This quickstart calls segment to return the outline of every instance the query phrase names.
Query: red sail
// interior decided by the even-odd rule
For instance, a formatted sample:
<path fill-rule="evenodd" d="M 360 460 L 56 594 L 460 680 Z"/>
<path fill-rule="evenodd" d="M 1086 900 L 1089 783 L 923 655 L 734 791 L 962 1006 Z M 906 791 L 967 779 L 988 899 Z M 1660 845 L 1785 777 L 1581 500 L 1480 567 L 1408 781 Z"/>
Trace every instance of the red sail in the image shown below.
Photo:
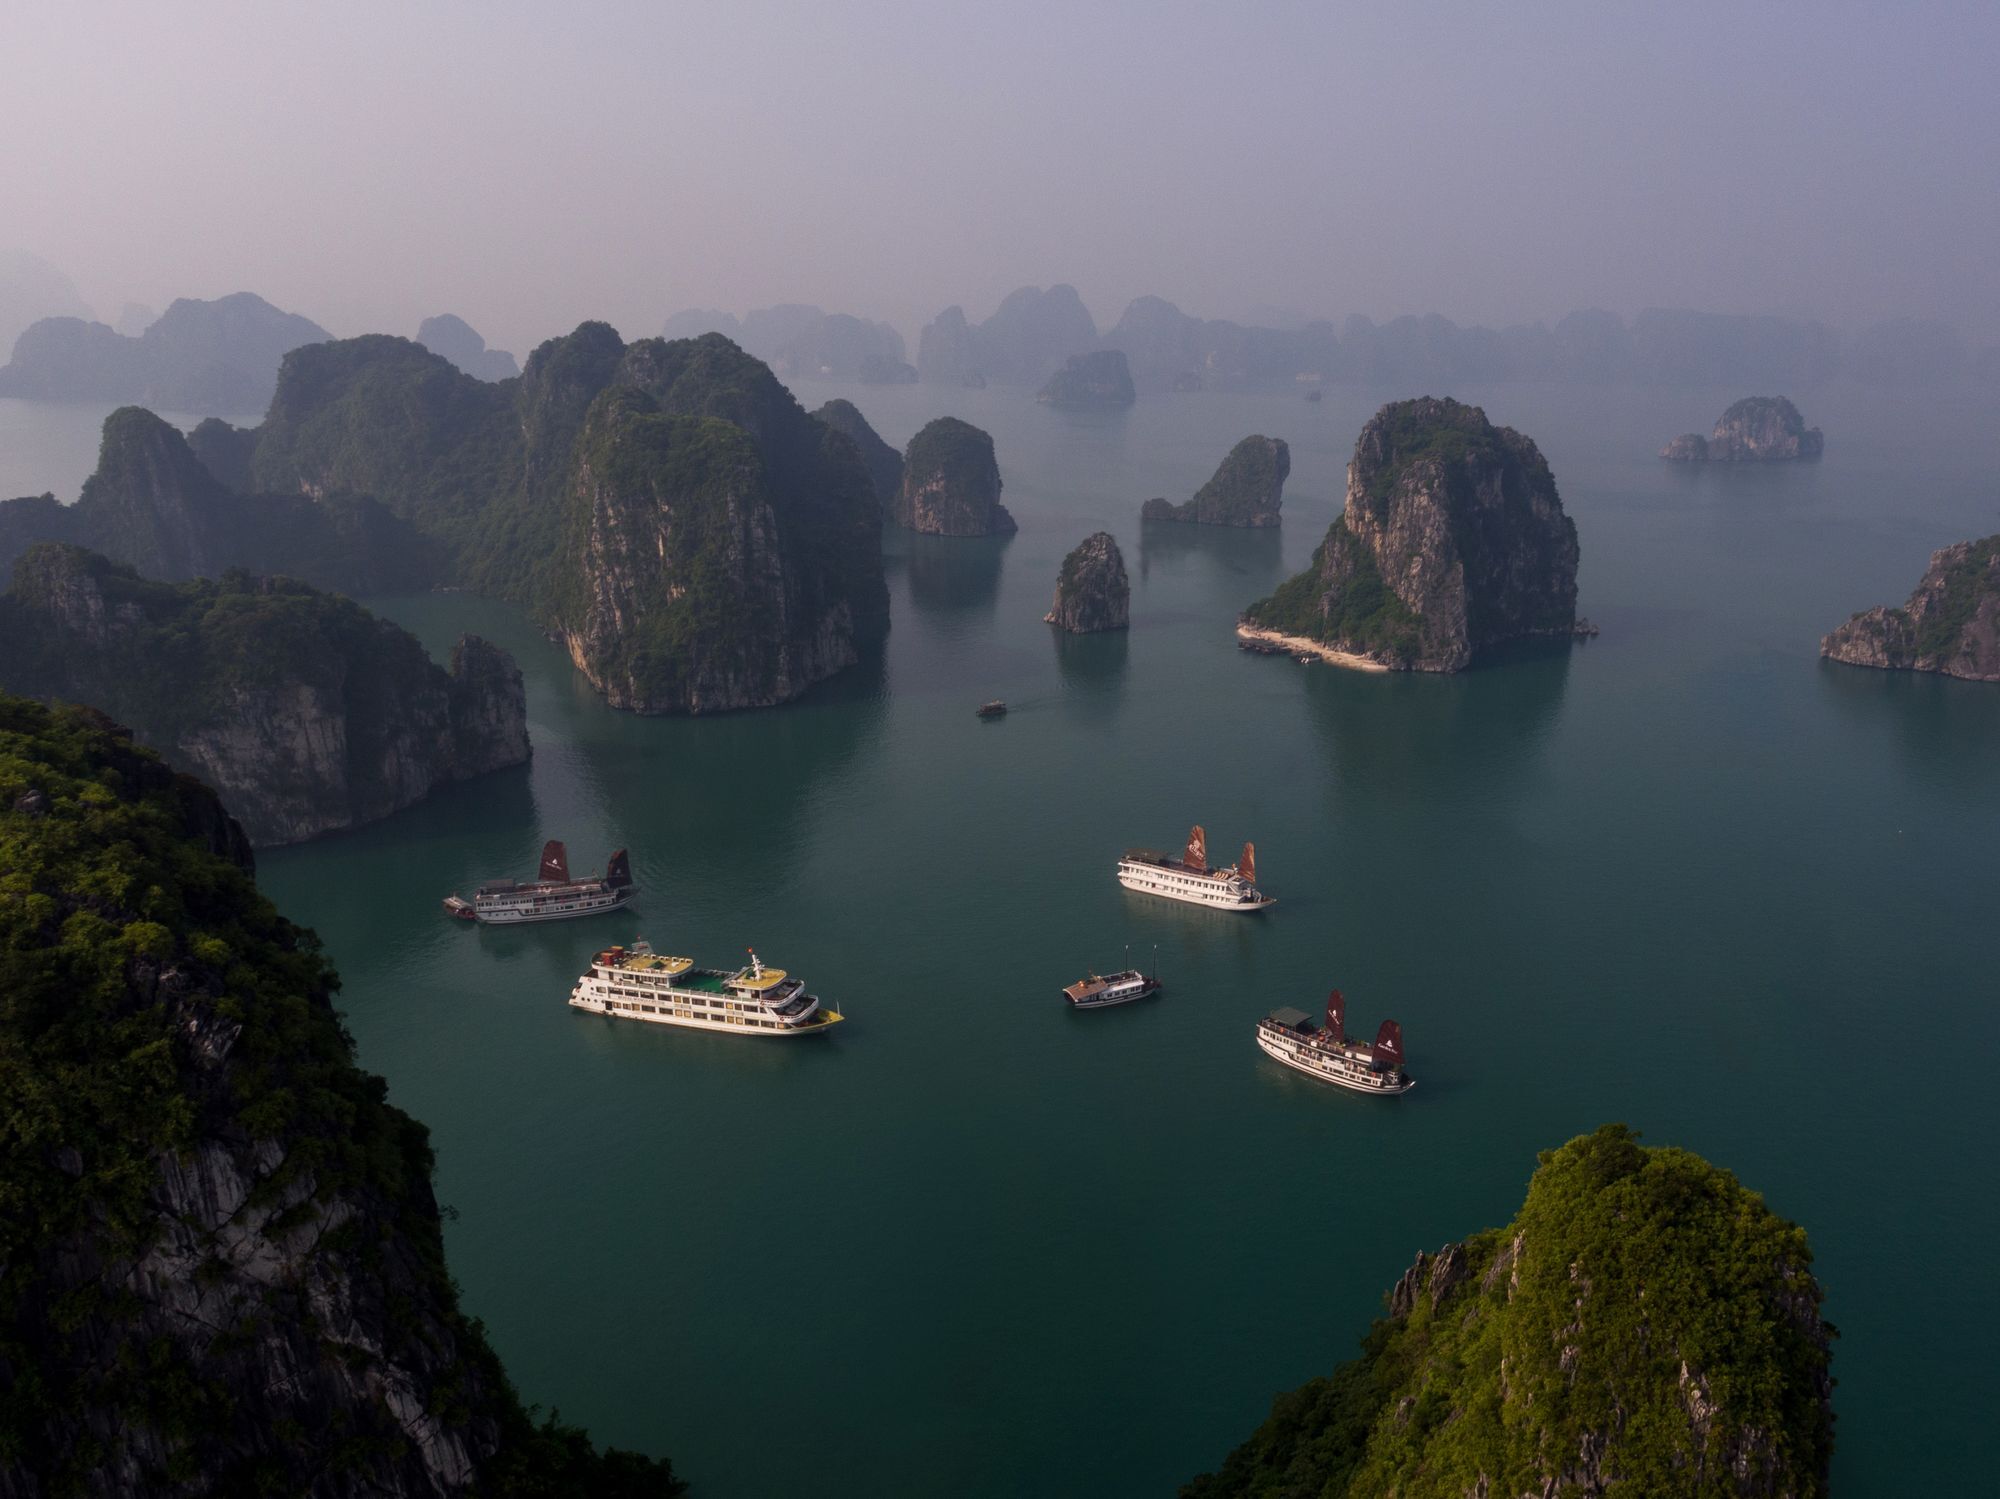
<path fill-rule="evenodd" d="M 1373 1049 L 1376 1059 L 1394 1068 L 1400 1068 L 1405 1061 L 1402 1034 L 1399 1024 L 1393 1020 L 1385 1020 L 1380 1027 Z"/>
<path fill-rule="evenodd" d="M 1334 1042 L 1344 1041 L 1344 998 L 1338 989 L 1330 991 L 1326 1009 L 1326 1031 Z"/>
<path fill-rule="evenodd" d="M 1256 880 L 1254 843 L 1246 842 L 1238 866 L 1238 871 L 1244 880 L 1254 885 Z"/>
<path fill-rule="evenodd" d="M 1204 829 L 1199 824 L 1192 828 L 1184 856 L 1184 863 L 1187 868 L 1204 873 L 1208 871 Z"/>
<path fill-rule="evenodd" d="M 606 886 L 613 889 L 628 887 L 633 883 L 627 850 L 619 848 L 610 858 L 605 879 Z"/>
<path fill-rule="evenodd" d="M 570 883 L 565 844 L 557 840 L 551 840 L 546 843 L 542 853 L 538 879 L 544 882 Z"/>

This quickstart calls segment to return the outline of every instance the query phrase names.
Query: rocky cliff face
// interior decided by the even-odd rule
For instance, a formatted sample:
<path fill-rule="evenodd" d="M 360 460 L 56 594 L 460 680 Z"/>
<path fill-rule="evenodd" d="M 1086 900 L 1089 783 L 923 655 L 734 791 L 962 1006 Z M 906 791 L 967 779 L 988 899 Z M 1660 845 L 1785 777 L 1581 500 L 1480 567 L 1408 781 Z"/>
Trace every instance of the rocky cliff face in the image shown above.
<path fill-rule="evenodd" d="M 1129 605 L 1130 587 L 1122 555 L 1113 536 L 1100 531 L 1087 538 L 1064 559 L 1059 575 L 1052 610 L 1044 619 L 1073 634 L 1128 628 L 1130 620 Z"/>
<path fill-rule="evenodd" d="M 1117 350 L 1101 350 L 1072 356 L 1038 393 L 1037 400 L 1061 409 L 1084 410 L 1110 410 L 1131 406 L 1137 400 L 1134 385 L 1125 354 Z"/>
<path fill-rule="evenodd" d="M 256 845 L 287 844 L 375 820 L 422 799 L 440 785 L 522 762 L 528 755 L 522 676 L 508 654 L 473 636 L 460 640 L 449 675 L 430 662 L 413 636 L 350 603 L 286 580 L 231 573 L 220 583 L 160 584 L 81 549 L 46 545 L 33 550 L 17 565 L 13 591 L 0 604 L 9 644 L 0 658 L 0 688 L 37 697 L 91 703 L 130 725 L 139 738 L 222 792 Z"/>
<path fill-rule="evenodd" d="M 1160 497 L 1147 501 L 1141 512 L 1143 520 L 1246 527 L 1264 527 L 1280 525 L 1283 486 L 1289 474 L 1289 447 L 1283 440 L 1254 435 L 1237 443 L 1214 474 L 1189 502 L 1176 506 Z"/>
<path fill-rule="evenodd" d="M 9 1001 L 0 1017 L 0 1106 L 11 1121 L 0 1156 L 0 1419 L 0 1493 L 10 1497 L 286 1493 L 334 1498 L 604 1492 L 614 1464 L 639 1495 L 677 1492 L 670 1468 L 627 1454 L 600 1456 L 576 1433 L 532 1425 L 477 1326 L 462 1314 L 446 1267 L 425 1129 L 385 1102 L 386 1084 L 358 1070 L 330 998 L 337 982 L 311 934 L 289 924 L 256 892 L 242 835 L 209 790 L 171 771 L 99 716 L 0 698 L 0 844 L 14 893 L 0 904 L 0 967 Z"/>
<path fill-rule="evenodd" d="M 894 503 L 900 490 L 903 470 L 903 456 L 878 435 L 860 411 L 849 401 L 837 398 L 829 401 L 813 413 L 814 417 L 853 442 L 873 484 L 875 492 L 885 514 Z"/>
<path fill-rule="evenodd" d="M 409 341 L 376 337 L 303 349 L 287 362 L 255 455 L 259 483 L 318 493 L 350 488 L 375 494 L 447 551 L 454 580 L 518 603 L 568 642 L 586 672 L 620 703 L 656 712 L 774 704 L 856 658 L 858 643 L 886 627 L 887 601 L 880 551 L 880 506 L 856 448 L 803 410 L 767 368 L 720 335 L 626 343 L 607 324 L 589 323 L 534 350 L 519 381 L 483 385 Z M 742 450 L 717 433 L 657 450 L 673 472 L 640 476 L 636 456 L 656 448 L 615 439 L 643 407 L 612 402 L 592 426 L 599 399 L 621 390 L 652 404 L 653 415 L 718 420 L 746 437 L 760 471 L 758 502 L 737 510 L 749 533 L 703 525 L 647 558 L 600 528 L 614 514 L 633 521 L 651 504 L 663 525 L 676 496 L 721 495 L 739 485 Z M 773 584 L 751 564 L 776 567 L 788 639 L 773 649 L 763 605 Z M 635 460 L 609 491 L 592 446 L 606 442 Z M 733 534 L 738 553 L 711 551 Z"/>
<path fill-rule="evenodd" d="M 1823 453 L 1823 435 L 1818 428 L 1806 428 L 1803 418 L 1790 400 L 1778 396 L 1740 399 L 1727 409 L 1708 438 L 1688 433 L 1671 441 L 1662 451 L 1661 457 L 1674 461 L 1777 461 L 1818 459 Z"/>
<path fill-rule="evenodd" d="M 239 484 L 247 479 L 250 434 L 212 419 L 196 430 L 215 470 L 177 429 L 145 409 L 130 406 L 111 413 L 104 423 L 99 462 L 76 504 L 65 508 L 35 499 L 0 503 L 0 570 L 8 574 L 26 549 L 40 542 L 66 542 L 90 548 L 155 578 L 172 581 L 218 576 L 231 567 L 295 576 L 318 586 L 353 593 L 415 590 L 430 586 L 440 569 L 439 547 L 371 498 L 342 493 L 314 496 L 237 493 L 217 475 L 217 468 Z"/>
<path fill-rule="evenodd" d="M 1847 664 L 1935 672 L 1977 681 L 2000 681 L 2000 534 L 1939 549 L 1904 607 L 1880 606 L 1856 615 L 1822 639 L 1821 656 Z"/>
<path fill-rule="evenodd" d="M 1511 429 L 1493 427 L 1477 407 L 1428 398 L 1387 405 L 1364 427 L 1348 470 L 1346 504 L 1308 569 L 1245 612 L 1246 624 L 1302 636 L 1397 669 L 1457 672 L 1490 646 L 1525 636 L 1572 633 L 1576 628 L 1578 541 L 1547 465 L 1532 441 Z"/>
<path fill-rule="evenodd" d="M 1389 1315 L 1366 1336 L 1361 1358 L 1276 1400 L 1271 1418 L 1216 1471 L 1185 1486 L 1182 1499 L 1240 1499 L 1282 1493 L 1368 1499 L 1385 1494 L 1470 1496 L 1656 1494 L 1698 1499 L 1809 1499 L 1826 1494 L 1833 1433 L 1829 1338 L 1805 1236 L 1727 1174 L 1683 1150 L 1642 1148 L 1622 1126 L 1610 1126 L 1543 1155 L 1521 1212 L 1509 1226 L 1420 1256 L 1388 1296 Z"/>
<path fill-rule="evenodd" d="M 931 421 L 914 436 L 905 454 L 902 482 L 890 519 L 904 528 L 926 534 L 963 537 L 1013 533 L 1018 526 L 1000 501 L 1001 481 L 990 435 L 959 419 L 946 417 Z"/>

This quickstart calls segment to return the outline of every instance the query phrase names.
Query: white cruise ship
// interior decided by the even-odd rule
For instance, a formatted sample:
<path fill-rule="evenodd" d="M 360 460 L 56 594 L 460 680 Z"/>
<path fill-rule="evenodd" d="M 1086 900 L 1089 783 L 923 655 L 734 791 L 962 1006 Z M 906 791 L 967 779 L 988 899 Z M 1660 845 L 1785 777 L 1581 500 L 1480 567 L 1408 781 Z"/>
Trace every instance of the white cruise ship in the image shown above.
<path fill-rule="evenodd" d="M 623 848 L 612 854 L 603 879 L 577 881 L 570 877 L 565 844 L 551 839 L 544 848 L 536 881 L 499 880 L 479 886 L 471 900 L 454 893 L 442 902 L 448 916 L 492 925 L 565 919 L 621 908 L 636 894 L 627 853 Z"/>
<path fill-rule="evenodd" d="M 1394 1020 L 1384 1020 L 1373 1045 L 1346 1039 L 1344 1031 L 1344 999 L 1337 989 L 1329 995 L 1324 1028 L 1316 1025 L 1304 1012 L 1289 1008 L 1276 1010 L 1256 1025 L 1257 1046 L 1278 1062 L 1316 1078 L 1357 1092 L 1398 1095 L 1409 1091 L 1416 1083 L 1403 1069 L 1405 1059 L 1400 1025 Z"/>
<path fill-rule="evenodd" d="M 753 1036 L 790 1036 L 826 1030 L 846 1018 L 806 991 L 803 981 L 779 969 L 765 967 L 752 951 L 749 966 L 733 971 L 695 967 L 691 959 L 657 954 L 642 940 L 628 947 L 616 946 L 597 953 L 569 996 L 568 1005 L 590 1013 L 659 1024 Z"/>
<path fill-rule="evenodd" d="M 1208 866 L 1204 829 L 1198 825 L 1192 828 L 1184 854 L 1177 858 L 1148 849 L 1130 849 L 1121 857 L 1117 869 L 1119 882 L 1128 889 L 1203 906 L 1234 911 L 1258 911 L 1277 903 L 1257 889 L 1254 844 L 1246 843 L 1237 865 L 1214 870 Z"/>

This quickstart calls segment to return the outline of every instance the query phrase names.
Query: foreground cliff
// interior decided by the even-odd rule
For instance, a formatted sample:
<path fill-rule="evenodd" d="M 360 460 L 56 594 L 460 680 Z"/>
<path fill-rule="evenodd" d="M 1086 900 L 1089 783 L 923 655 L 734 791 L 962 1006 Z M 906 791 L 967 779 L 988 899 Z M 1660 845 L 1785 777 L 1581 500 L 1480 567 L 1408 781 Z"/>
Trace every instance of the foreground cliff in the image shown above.
<path fill-rule="evenodd" d="M 912 439 L 905 453 L 902 481 L 890 518 L 898 525 L 923 534 L 962 537 L 1009 534 L 1017 530 L 1016 522 L 1000 501 L 1002 483 L 991 437 L 979 428 L 955 418 L 943 417 L 926 424 Z"/>
<path fill-rule="evenodd" d="M 1122 555 L 1114 537 L 1105 531 L 1089 536 L 1066 556 L 1059 572 L 1053 605 L 1044 620 L 1070 633 L 1087 633 L 1128 628 L 1130 621 L 1130 585 Z"/>
<path fill-rule="evenodd" d="M 64 506 L 48 495 L 0 502 L 0 581 L 9 576 L 18 558 L 36 543 L 59 542 L 78 544 L 166 581 L 219 576 L 230 567 L 297 577 L 320 587 L 352 593 L 416 591 L 437 582 L 444 562 L 442 548 L 370 497 L 350 494 L 251 494 L 248 467 L 254 435 L 211 418 L 187 436 L 148 410 L 127 406 L 111 413 L 103 424 L 98 465 L 75 504 Z"/>
<path fill-rule="evenodd" d="M 1822 457 L 1824 442 L 1819 428 L 1808 428 L 1794 404 L 1784 397 L 1753 397 L 1736 401 L 1725 411 L 1708 438 L 1693 432 L 1674 439 L 1662 451 L 1661 457 L 1682 462 L 1731 461 L 1761 462 L 1814 460 Z"/>
<path fill-rule="evenodd" d="M 1170 522 L 1243 527 L 1267 527 L 1280 525 L 1283 487 L 1290 473 L 1289 446 L 1282 440 L 1253 434 L 1237 443 L 1207 483 L 1187 502 L 1177 506 L 1160 497 L 1148 500 L 1142 508 L 1142 519 L 1149 522 Z"/>
<path fill-rule="evenodd" d="M 1365 1337 L 1360 1358 L 1277 1399 L 1270 1418 L 1217 1470 L 1183 1487 L 1183 1499 L 1308 1495 L 1350 1499 L 1461 1499 L 1465 1496 L 1673 1495 L 1680 1499 L 1808 1499 L 1825 1494 L 1833 1435 L 1829 1339 L 1804 1231 L 1774 1214 L 1731 1175 L 1680 1149 L 1642 1147 L 1623 1126 L 1608 1126 L 1543 1155 L 1515 1221 L 1418 1259 L 1388 1297 L 1388 1314 Z"/>
<path fill-rule="evenodd" d="M 478 1327 L 461 1312 L 445 1261 L 426 1130 L 387 1102 L 384 1081 L 359 1070 L 330 998 L 338 983 L 311 933 L 289 924 L 256 892 L 242 835 L 209 790 L 172 772 L 97 716 L 0 697 L 0 994 L 0 1390 L 0 1492 L 12 1496 L 442 1496 L 674 1495 L 670 1467 L 629 1453 L 594 1453 L 580 1431 L 532 1423 Z"/>
<path fill-rule="evenodd" d="M 719 335 L 626 343 L 607 324 L 589 323 L 536 349 L 519 379 L 482 383 L 410 341 L 375 335 L 302 349 L 286 360 L 268 418 L 257 433 L 251 472 L 260 489 L 316 494 L 371 493 L 446 553 L 446 581 L 517 602 L 566 645 L 583 671 L 625 705 L 644 711 L 689 712 L 780 703 L 856 659 L 858 643 L 887 627 L 887 594 L 879 546 L 880 504 L 856 446 L 804 412 L 768 368 Z M 648 402 L 653 415 L 726 424 L 738 437 L 648 447 L 662 466 L 643 476 L 621 461 L 619 496 L 603 486 L 607 412 L 638 411 Z M 614 510 L 640 534 L 677 537 L 671 557 L 641 555 L 601 529 Z M 784 650 L 770 651 L 744 627 L 763 627 L 772 602 L 783 601 Z M 739 665 L 717 676 L 711 665 L 728 657 Z"/>
<path fill-rule="evenodd" d="M 1365 662 L 1403 670 L 1458 671 L 1481 652 L 1513 638 L 1572 633 L 1576 628 L 1578 545 L 1575 526 L 1565 513 L 1549 468 L 1533 442 L 1513 429 L 1493 427 L 1482 410 L 1449 400 L 1425 398 L 1386 405 L 1363 429 L 1348 469 L 1345 507 L 1305 571 L 1244 612 L 1245 628 L 1308 640 Z"/>
<path fill-rule="evenodd" d="M 1934 672 L 1972 680 L 2000 682 L 2000 534 L 1979 540 L 1958 543 L 1935 552 L 1926 571 L 1904 607 L 1880 606 L 1856 615 L 1822 639 L 1821 655 L 1851 665 Z"/>
<path fill-rule="evenodd" d="M 285 579 L 255 579 L 241 572 L 179 586 L 142 580 L 133 570 L 81 549 L 51 545 L 31 550 L 16 567 L 12 592 L 0 599 L 0 689 L 38 698 L 87 703 L 112 715 L 176 765 L 219 789 L 255 845 L 287 844 L 382 818 L 427 796 L 438 786 L 525 761 L 529 753 L 521 672 L 508 654 L 474 636 L 460 638 L 448 673 L 431 662 L 413 636 L 351 603 Z"/>
<path fill-rule="evenodd" d="M 847 437 L 854 445 L 870 477 L 878 500 L 885 514 L 894 503 L 900 490 L 904 464 L 902 454 L 882 438 L 853 403 L 837 397 L 813 412 L 814 418 Z"/>

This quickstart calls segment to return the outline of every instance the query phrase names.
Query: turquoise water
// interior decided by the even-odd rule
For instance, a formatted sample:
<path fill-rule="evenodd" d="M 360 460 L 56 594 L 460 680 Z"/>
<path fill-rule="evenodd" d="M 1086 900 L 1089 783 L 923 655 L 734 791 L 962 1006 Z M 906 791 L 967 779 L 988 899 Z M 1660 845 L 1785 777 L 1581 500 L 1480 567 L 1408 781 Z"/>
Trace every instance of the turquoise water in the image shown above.
<path fill-rule="evenodd" d="M 889 538 L 894 627 L 882 653 L 790 709 L 701 720 L 642 720 L 606 711 L 551 644 L 499 604 L 447 595 L 375 601 L 440 652 L 468 626 L 514 649 L 528 674 L 534 765 L 450 791 L 386 824 L 261 859 L 263 887 L 327 939 L 362 1058 L 434 1132 L 452 1267 L 523 1391 L 612 1442 L 669 1454 L 706 1496 L 1159 1493 L 1219 1459 L 1285 1389 L 1345 1358 L 1413 1254 L 1511 1216 L 1539 1150 L 1614 1118 L 1723 1162 L 1810 1230 L 1835 1323 L 1842 1492 L 1964 1492 L 1986 1487 L 2000 1301 L 1982 1256 L 2000 1229 L 1985 1153 L 1997 1123 L 1993 851 L 2000 842 L 2000 688 L 1824 665 L 1816 639 L 1855 608 L 1904 597 L 1936 545 L 2000 529 L 2000 430 L 1989 394 L 1816 392 L 1805 410 L 1829 435 L 1823 464 L 1765 471 L 1673 471 L 1651 455 L 1673 433 L 1704 428 L 1738 391 L 1451 390 L 1539 440 L 1582 535 L 1582 607 L 1604 634 L 1448 679 L 1366 676 L 1236 652 L 1233 613 L 1305 561 L 1337 509 L 1346 454 L 1379 394 L 1155 397 L 1117 418 L 1062 416 L 1009 392 L 804 388 L 807 405 L 847 393 L 893 443 L 947 410 L 993 431 L 1020 535 L 998 543 Z M 586 1019 L 562 1002 L 593 946 L 633 936 L 719 964 L 753 944 L 851 1014 L 831 1036 L 765 1044 Z M 1280 1003 L 1311 1009 L 1338 984 L 1356 1030 L 1398 1017 L 1420 1086 L 1403 1100 L 1362 1099 L 1284 1072 L 1253 1048 L 1252 1021 Z M 521 932 L 463 928 L 438 914 L 438 897 L 493 874 L 526 875 L 552 835 L 583 870 L 628 843 L 643 892 L 632 913 Z M 1295 458 L 1282 534 L 1139 533 L 1140 502 L 1188 495 L 1249 431 L 1287 437 Z M 1256 919 L 1182 908 L 1122 892 L 1111 863 L 1127 843 L 1174 846 L 1197 819 L 1222 857 L 1251 837 L 1277 908 Z M 1118 535 L 1135 585 L 1130 636 L 1059 639 L 1041 622 L 1063 551 L 1100 526 Z M 1168 980 L 1158 1001 L 1070 1015 L 1056 989 L 1127 949 Z M 971 710 L 996 695 L 1013 711 L 991 724 Z"/>

